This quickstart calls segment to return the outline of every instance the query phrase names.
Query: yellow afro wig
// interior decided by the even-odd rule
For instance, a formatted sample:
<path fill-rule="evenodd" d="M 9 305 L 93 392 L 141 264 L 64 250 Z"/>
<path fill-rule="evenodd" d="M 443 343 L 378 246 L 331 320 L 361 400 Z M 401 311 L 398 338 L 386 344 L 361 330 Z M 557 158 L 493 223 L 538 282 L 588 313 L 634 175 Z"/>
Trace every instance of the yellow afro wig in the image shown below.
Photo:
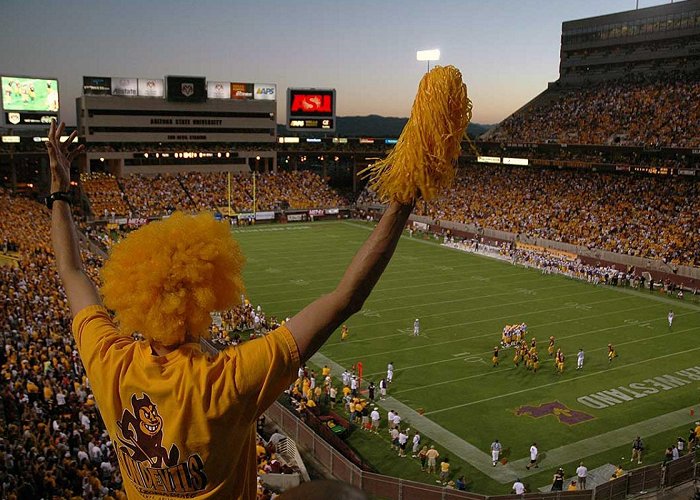
<path fill-rule="evenodd" d="M 451 183 L 455 175 L 455 165 L 460 154 L 462 137 L 468 141 L 465 131 L 472 115 L 472 104 L 467 94 L 467 88 L 458 69 L 453 66 L 436 66 L 421 79 L 410 117 L 395 146 L 385 159 L 378 161 L 360 173 L 369 177 L 369 186 L 378 193 L 381 200 L 411 203 L 420 194 L 424 200 L 429 201 L 440 195 Z"/>
<path fill-rule="evenodd" d="M 106 306 L 114 311 L 121 328 L 127 334 L 137 331 L 149 340 L 164 346 L 175 346 L 190 341 L 195 341 L 207 333 L 211 321 L 210 312 L 227 309 L 237 303 L 244 288 L 241 275 L 244 258 L 238 245 L 232 237 L 227 224 L 215 221 L 211 214 L 186 215 L 177 212 L 167 219 L 151 223 L 136 231 L 114 246 L 102 271 L 103 285 L 101 289 Z"/>

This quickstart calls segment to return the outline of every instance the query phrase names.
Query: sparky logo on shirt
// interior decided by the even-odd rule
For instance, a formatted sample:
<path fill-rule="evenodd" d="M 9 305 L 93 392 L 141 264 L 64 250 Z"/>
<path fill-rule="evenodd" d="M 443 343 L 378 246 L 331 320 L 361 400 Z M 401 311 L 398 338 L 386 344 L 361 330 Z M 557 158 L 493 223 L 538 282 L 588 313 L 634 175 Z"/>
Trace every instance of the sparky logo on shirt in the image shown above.
<path fill-rule="evenodd" d="M 192 454 L 186 460 L 180 461 L 180 449 L 173 443 L 168 450 L 162 445 L 164 421 L 159 413 L 156 404 L 152 402 L 148 394 L 144 393 L 140 399 L 134 393 L 131 398 L 131 411 L 124 409 L 121 420 L 116 422 L 120 432 L 115 443 L 119 462 L 122 470 L 140 493 L 145 494 L 167 495 L 174 497 L 190 497 L 206 488 L 208 481 L 204 469 L 204 463 L 199 454 Z"/>

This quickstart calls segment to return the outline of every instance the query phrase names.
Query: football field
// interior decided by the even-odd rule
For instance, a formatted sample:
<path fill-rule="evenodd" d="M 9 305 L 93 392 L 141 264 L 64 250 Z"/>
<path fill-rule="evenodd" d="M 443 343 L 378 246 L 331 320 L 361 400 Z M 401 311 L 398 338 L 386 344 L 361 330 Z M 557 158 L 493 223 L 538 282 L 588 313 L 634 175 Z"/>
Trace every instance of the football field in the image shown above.
<path fill-rule="evenodd" d="M 499 485 L 511 482 L 515 474 L 525 478 L 529 446 L 535 441 L 542 452 L 541 476 L 531 477 L 534 487 L 551 480 L 551 468 L 587 459 L 589 468 L 620 458 L 620 448 L 629 457 L 630 444 L 638 432 L 650 444 L 656 434 L 664 439 L 649 447 L 649 463 L 662 460 L 664 441 L 686 434 L 699 404 L 700 356 L 700 306 L 691 300 L 681 301 L 661 294 L 598 286 L 443 247 L 434 241 L 405 236 L 401 239 L 396 254 L 361 312 L 347 322 L 351 334 L 343 343 L 337 331 L 322 348 L 319 359 L 332 363 L 334 377 L 340 368 L 362 362 L 365 382 L 380 382 L 390 361 L 395 365 L 394 381 L 389 389 L 389 404 L 397 403 L 405 421 L 421 431 L 459 463 L 452 468 L 472 477 L 478 487 L 472 489 L 484 493 L 506 493 Z M 280 320 L 293 315 L 316 298 L 333 289 L 372 227 L 359 221 L 261 226 L 234 230 L 247 258 L 245 274 L 249 300 Z M 527 338 L 536 337 L 541 364 L 538 374 L 513 365 L 513 349 L 501 349 L 500 365 L 493 368 L 490 357 L 505 324 L 528 323 Z M 564 374 L 557 374 L 546 347 L 551 335 L 567 357 Z M 487 453 L 495 437 L 502 441 L 508 463 L 492 469 Z M 581 347 L 585 353 L 584 369 L 576 371 L 576 354 Z M 608 362 L 608 343 L 613 343 L 619 356 Z M 413 322 L 418 317 L 422 328 L 418 337 L 412 336 Z M 392 464 L 377 465 L 381 472 L 395 473 Z M 667 315 L 672 308 L 676 315 L 672 328 L 668 326 Z M 385 463 L 392 455 L 379 458 Z"/>

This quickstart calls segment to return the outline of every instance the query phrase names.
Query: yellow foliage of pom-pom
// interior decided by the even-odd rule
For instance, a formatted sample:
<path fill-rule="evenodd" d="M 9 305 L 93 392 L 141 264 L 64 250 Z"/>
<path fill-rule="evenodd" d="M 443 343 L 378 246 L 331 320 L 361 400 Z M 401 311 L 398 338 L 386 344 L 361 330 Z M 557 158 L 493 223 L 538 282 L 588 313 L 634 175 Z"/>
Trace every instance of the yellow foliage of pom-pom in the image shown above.
<path fill-rule="evenodd" d="M 361 172 L 370 177 L 369 187 L 376 191 L 382 201 L 398 201 L 405 204 L 410 203 L 420 194 L 424 200 L 428 201 L 438 196 L 442 190 L 450 185 L 455 176 L 455 165 L 461 149 L 461 142 L 472 113 L 472 104 L 467 95 L 467 90 L 459 70 L 452 66 L 436 66 L 422 78 L 412 109 L 411 115 L 394 148 L 385 159 L 377 162 Z"/>
<path fill-rule="evenodd" d="M 211 214 L 186 215 L 177 212 L 167 219 L 149 224 L 130 234 L 114 247 L 102 271 L 103 285 L 101 289 L 106 306 L 114 311 L 123 333 L 139 332 L 146 338 L 164 346 L 173 346 L 196 340 L 207 333 L 211 321 L 210 312 L 227 309 L 238 302 L 244 289 L 241 272 L 245 260 L 238 245 L 232 237 L 228 224 L 216 221 Z"/>

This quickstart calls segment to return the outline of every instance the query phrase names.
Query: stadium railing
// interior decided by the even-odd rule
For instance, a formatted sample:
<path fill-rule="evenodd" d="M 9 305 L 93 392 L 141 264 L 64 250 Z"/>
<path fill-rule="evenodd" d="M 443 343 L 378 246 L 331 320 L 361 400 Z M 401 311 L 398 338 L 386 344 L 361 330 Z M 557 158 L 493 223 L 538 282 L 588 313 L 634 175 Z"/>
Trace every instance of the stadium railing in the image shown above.
<path fill-rule="evenodd" d="M 308 472 L 298 450 L 294 441 L 288 438 L 280 440 L 275 446 L 277 454 L 284 459 L 287 464 L 293 467 L 297 467 L 304 481 L 309 481 L 310 479 Z"/>
<path fill-rule="evenodd" d="M 697 464 L 697 452 L 688 454 L 665 465 L 658 463 L 632 470 L 620 478 L 598 485 L 595 489 L 582 491 L 544 492 L 535 492 L 522 495 L 488 495 L 456 490 L 384 475 L 366 471 L 354 464 L 318 435 L 297 416 L 279 402 L 275 402 L 265 413 L 266 417 L 274 421 L 282 430 L 288 436 L 325 467 L 334 478 L 354 485 L 373 497 L 394 500 L 413 498 L 436 500 L 466 499 L 477 500 L 518 500 L 524 498 L 530 500 L 549 500 L 563 498 L 570 500 L 622 500 L 628 496 L 673 488 L 699 478 L 700 468 Z"/>

